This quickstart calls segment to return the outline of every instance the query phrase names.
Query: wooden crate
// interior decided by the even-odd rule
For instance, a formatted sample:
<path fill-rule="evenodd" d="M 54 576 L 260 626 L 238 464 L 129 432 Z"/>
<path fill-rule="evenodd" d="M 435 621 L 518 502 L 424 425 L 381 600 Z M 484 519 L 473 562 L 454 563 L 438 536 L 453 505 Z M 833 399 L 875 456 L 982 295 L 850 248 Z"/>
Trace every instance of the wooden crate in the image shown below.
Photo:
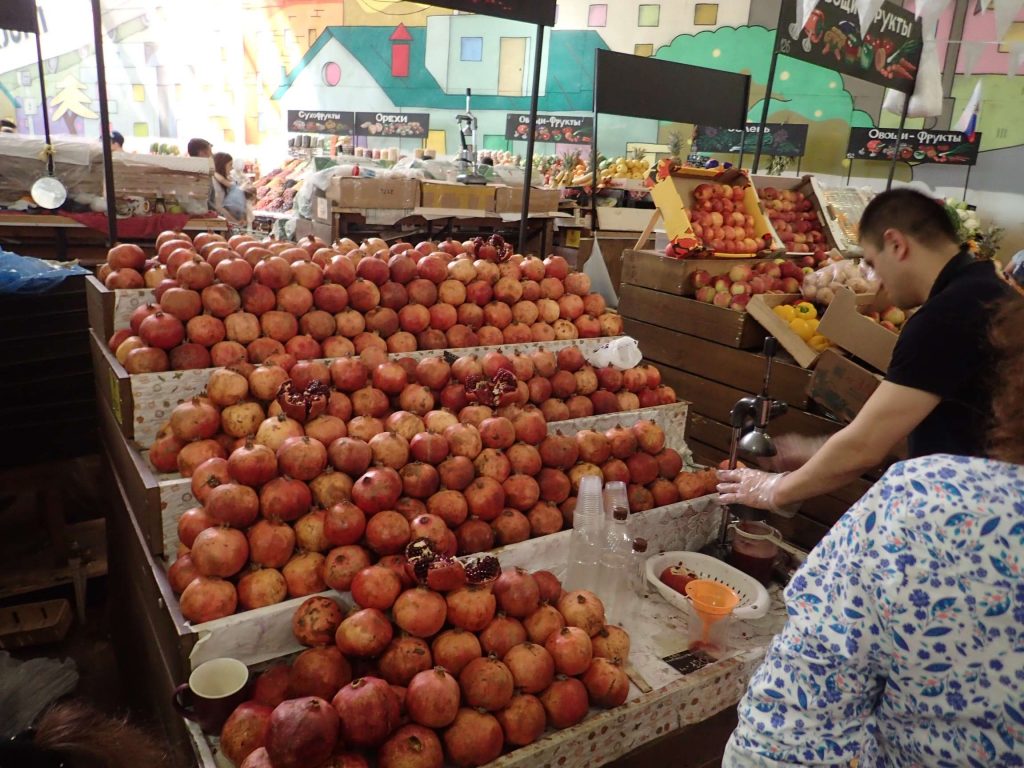
<path fill-rule="evenodd" d="M 625 283 L 681 296 L 693 296 L 695 292 L 692 286 L 692 275 L 698 271 L 705 271 L 714 276 L 726 274 L 735 266 L 742 265 L 753 267 L 761 262 L 774 262 L 774 259 L 679 259 L 669 258 L 656 251 L 648 250 L 629 250 L 622 255 L 622 282 Z"/>
<path fill-rule="evenodd" d="M 761 347 L 766 336 L 764 329 L 747 313 L 716 306 L 680 296 L 633 285 L 623 285 L 620 290 L 619 313 L 625 317 L 739 349 L 757 349 Z"/>
<path fill-rule="evenodd" d="M 72 623 L 72 611 L 69 601 L 65 599 L 52 600 L 28 603 L 0 608 L 0 650 L 12 650 L 61 641 L 66 635 Z"/>
<path fill-rule="evenodd" d="M 88 275 L 85 279 L 89 326 L 95 331 L 105 344 L 116 330 L 129 327 L 129 319 L 132 312 L 141 305 L 155 302 L 154 291 L 148 288 L 111 290 L 107 288 L 93 275 Z"/>

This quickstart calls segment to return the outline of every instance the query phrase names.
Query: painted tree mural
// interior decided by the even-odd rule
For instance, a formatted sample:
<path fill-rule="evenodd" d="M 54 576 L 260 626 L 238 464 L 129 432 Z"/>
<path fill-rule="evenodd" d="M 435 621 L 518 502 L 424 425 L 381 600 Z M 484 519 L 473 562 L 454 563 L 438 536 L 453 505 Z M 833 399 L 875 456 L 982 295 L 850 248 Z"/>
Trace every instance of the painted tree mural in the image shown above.
<path fill-rule="evenodd" d="M 51 99 L 51 104 L 54 109 L 51 119 L 55 121 L 63 118 L 70 134 L 77 134 L 76 125 L 77 116 L 88 119 L 97 119 L 99 115 L 90 108 L 92 100 L 85 87 L 73 74 L 69 74 L 61 80 L 57 94 Z"/>

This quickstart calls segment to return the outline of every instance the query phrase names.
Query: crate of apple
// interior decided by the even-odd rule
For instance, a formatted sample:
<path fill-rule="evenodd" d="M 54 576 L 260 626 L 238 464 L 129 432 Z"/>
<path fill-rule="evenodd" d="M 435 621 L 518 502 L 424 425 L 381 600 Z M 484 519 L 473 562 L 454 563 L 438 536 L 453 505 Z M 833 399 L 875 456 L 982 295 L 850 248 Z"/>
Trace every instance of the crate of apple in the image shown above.
<path fill-rule="evenodd" d="M 827 246 L 825 235 L 813 201 L 799 190 L 780 190 L 773 187 L 764 187 L 759 193 L 769 220 L 789 253 L 810 253 Z"/>
<path fill-rule="evenodd" d="M 697 270 L 691 277 L 696 299 L 703 302 L 744 312 L 751 296 L 767 293 L 799 293 L 805 270 L 790 260 L 777 259 L 761 261 L 751 266 L 745 264 L 733 266 L 728 273 L 714 276 L 704 270 Z"/>
<path fill-rule="evenodd" d="M 694 201 L 690 214 L 694 234 L 715 252 L 738 254 L 753 254 L 765 248 L 765 239 L 756 235 L 754 215 L 747 208 L 744 198 L 745 190 L 744 186 L 723 184 L 709 182 L 697 185 L 693 192 Z"/>

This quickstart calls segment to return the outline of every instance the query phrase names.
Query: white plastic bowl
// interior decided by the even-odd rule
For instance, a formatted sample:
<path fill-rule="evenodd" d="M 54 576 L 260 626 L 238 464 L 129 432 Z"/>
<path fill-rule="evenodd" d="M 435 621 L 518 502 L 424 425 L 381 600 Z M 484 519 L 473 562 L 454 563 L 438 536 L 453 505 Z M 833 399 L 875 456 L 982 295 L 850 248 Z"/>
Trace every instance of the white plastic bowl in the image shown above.
<path fill-rule="evenodd" d="M 752 577 L 718 559 L 697 552 L 673 551 L 650 557 L 646 563 L 647 579 L 667 602 L 685 612 L 693 611 L 689 598 L 660 581 L 659 575 L 665 568 L 681 562 L 700 579 L 708 579 L 727 585 L 739 595 L 739 602 L 732 615 L 740 619 L 757 619 L 766 616 L 770 606 L 770 597 L 765 587 Z"/>

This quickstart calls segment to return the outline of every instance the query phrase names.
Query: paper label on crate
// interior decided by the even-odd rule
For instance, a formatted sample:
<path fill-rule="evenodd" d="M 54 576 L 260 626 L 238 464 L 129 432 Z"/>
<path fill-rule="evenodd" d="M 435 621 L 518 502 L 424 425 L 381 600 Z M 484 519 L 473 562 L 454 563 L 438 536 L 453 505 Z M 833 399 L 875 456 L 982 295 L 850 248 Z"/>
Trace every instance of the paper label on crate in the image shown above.
<path fill-rule="evenodd" d="M 675 669 L 683 675 L 688 675 L 716 662 L 716 659 L 701 651 L 686 650 L 667 656 L 662 659 L 667 664 Z"/>

